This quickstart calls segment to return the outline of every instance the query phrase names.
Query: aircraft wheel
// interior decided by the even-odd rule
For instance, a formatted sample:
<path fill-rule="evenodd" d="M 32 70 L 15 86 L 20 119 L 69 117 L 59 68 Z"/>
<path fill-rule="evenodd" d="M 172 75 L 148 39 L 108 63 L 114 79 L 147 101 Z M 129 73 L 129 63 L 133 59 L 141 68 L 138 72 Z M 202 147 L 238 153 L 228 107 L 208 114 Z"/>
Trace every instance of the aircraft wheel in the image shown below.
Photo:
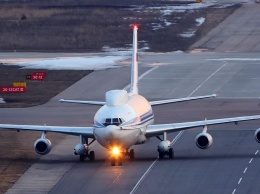
<path fill-rule="evenodd" d="M 86 157 L 85 154 L 83 154 L 79 156 L 80 161 L 84 161 Z"/>
<path fill-rule="evenodd" d="M 134 149 L 131 149 L 130 151 L 130 155 L 129 155 L 131 160 L 133 160 L 135 158 L 134 153 Z"/>
<path fill-rule="evenodd" d="M 118 166 L 122 166 L 122 158 L 119 158 L 118 161 Z"/>
<path fill-rule="evenodd" d="M 164 157 L 164 153 L 160 151 L 159 152 L 159 159 L 163 159 Z"/>
<path fill-rule="evenodd" d="M 95 159 L 95 155 L 94 151 L 91 151 L 89 155 L 89 157 L 90 161 L 94 161 Z"/>
<path fill-rule="evenodd" d="M 173 148 L 170 148 L 169 151 L 169 158 L 173 158 L 174 156 Z"/>
<path fill-rule="evenodd" d="M 111 159 L 111 166 L 115 166 L 115 159 Z"/>

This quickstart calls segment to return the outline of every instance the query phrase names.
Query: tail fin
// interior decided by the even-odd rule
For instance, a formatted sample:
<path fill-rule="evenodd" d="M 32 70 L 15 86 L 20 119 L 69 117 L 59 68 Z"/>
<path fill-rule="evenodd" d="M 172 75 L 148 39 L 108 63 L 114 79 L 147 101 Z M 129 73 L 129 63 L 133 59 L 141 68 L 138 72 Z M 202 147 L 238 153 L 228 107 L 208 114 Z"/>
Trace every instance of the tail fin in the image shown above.
<path fill-rule="evenodd" d="M 133 25 L 133 42 L 132 59 L 131 75 L 131 79 L 130 94 L 133 95 L 138 94 L 138 63 L 137 46 L 137 31 L 138 29 L 137 25 Z"/>

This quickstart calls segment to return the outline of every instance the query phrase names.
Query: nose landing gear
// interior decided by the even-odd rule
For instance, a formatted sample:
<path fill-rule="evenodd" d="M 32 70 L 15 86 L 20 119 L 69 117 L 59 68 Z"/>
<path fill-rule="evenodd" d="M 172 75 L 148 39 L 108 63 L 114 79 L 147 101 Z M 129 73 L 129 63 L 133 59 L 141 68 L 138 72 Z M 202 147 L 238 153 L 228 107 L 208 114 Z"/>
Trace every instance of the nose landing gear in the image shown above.
<path fill-rule="evenodd" d="M 129 152 L 127 148 L 125 152 L 121 152 L 117 149 L 119 148 L 116 148 L 116 147 L 112 149 L 111 165 L 111 166 L 115 166 L 117 162 L 118 166 L 122 166 L 122 162 L 124 158 L 125 159 L 130 158 L 128 159 L 133 160 L 135 157 L 134 149 L 131 149 Z"/>

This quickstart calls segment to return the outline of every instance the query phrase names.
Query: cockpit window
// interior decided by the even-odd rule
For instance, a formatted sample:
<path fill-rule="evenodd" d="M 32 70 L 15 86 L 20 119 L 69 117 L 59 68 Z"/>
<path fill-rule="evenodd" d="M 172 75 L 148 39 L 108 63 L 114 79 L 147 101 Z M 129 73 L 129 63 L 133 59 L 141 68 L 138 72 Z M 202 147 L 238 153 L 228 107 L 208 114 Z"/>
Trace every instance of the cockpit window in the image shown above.
<path fill-rule="evenodd" d="M 111 120 L 112 119 L 108 118 L 104 120 L 106 121 L 103 123 L 105 127 L 106 126 L 107 126 L 111 124 Z"/>
<path fill-rule="evenodd" d="M 119 119 L 117 118 L 113 118 L 112 121 L 113 121 L 113 125 L 117 125 L 118 127 L 119 123 Z"/>
<path fill-rule="evenodd" d="M 122 125 L 123 120 L 120 118 L 106 118 L 104 121 L 103 125 L 106 126 L 110 125 L 114 125 L 119 126 L 121 123 Z"/>

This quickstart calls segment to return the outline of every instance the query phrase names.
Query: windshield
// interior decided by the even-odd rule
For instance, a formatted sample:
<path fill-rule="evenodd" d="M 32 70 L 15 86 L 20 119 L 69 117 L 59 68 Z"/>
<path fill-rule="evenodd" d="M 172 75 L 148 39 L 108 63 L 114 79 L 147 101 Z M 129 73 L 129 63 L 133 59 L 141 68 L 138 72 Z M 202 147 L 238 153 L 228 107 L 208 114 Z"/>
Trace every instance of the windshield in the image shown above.
<path fill-rule="evenodd" d="M 122 124 L 123 120 L 120 118 L 106 118 L 103 123 L 104 126 L 113 125 L 114 125 L 118 126 Z"/>

